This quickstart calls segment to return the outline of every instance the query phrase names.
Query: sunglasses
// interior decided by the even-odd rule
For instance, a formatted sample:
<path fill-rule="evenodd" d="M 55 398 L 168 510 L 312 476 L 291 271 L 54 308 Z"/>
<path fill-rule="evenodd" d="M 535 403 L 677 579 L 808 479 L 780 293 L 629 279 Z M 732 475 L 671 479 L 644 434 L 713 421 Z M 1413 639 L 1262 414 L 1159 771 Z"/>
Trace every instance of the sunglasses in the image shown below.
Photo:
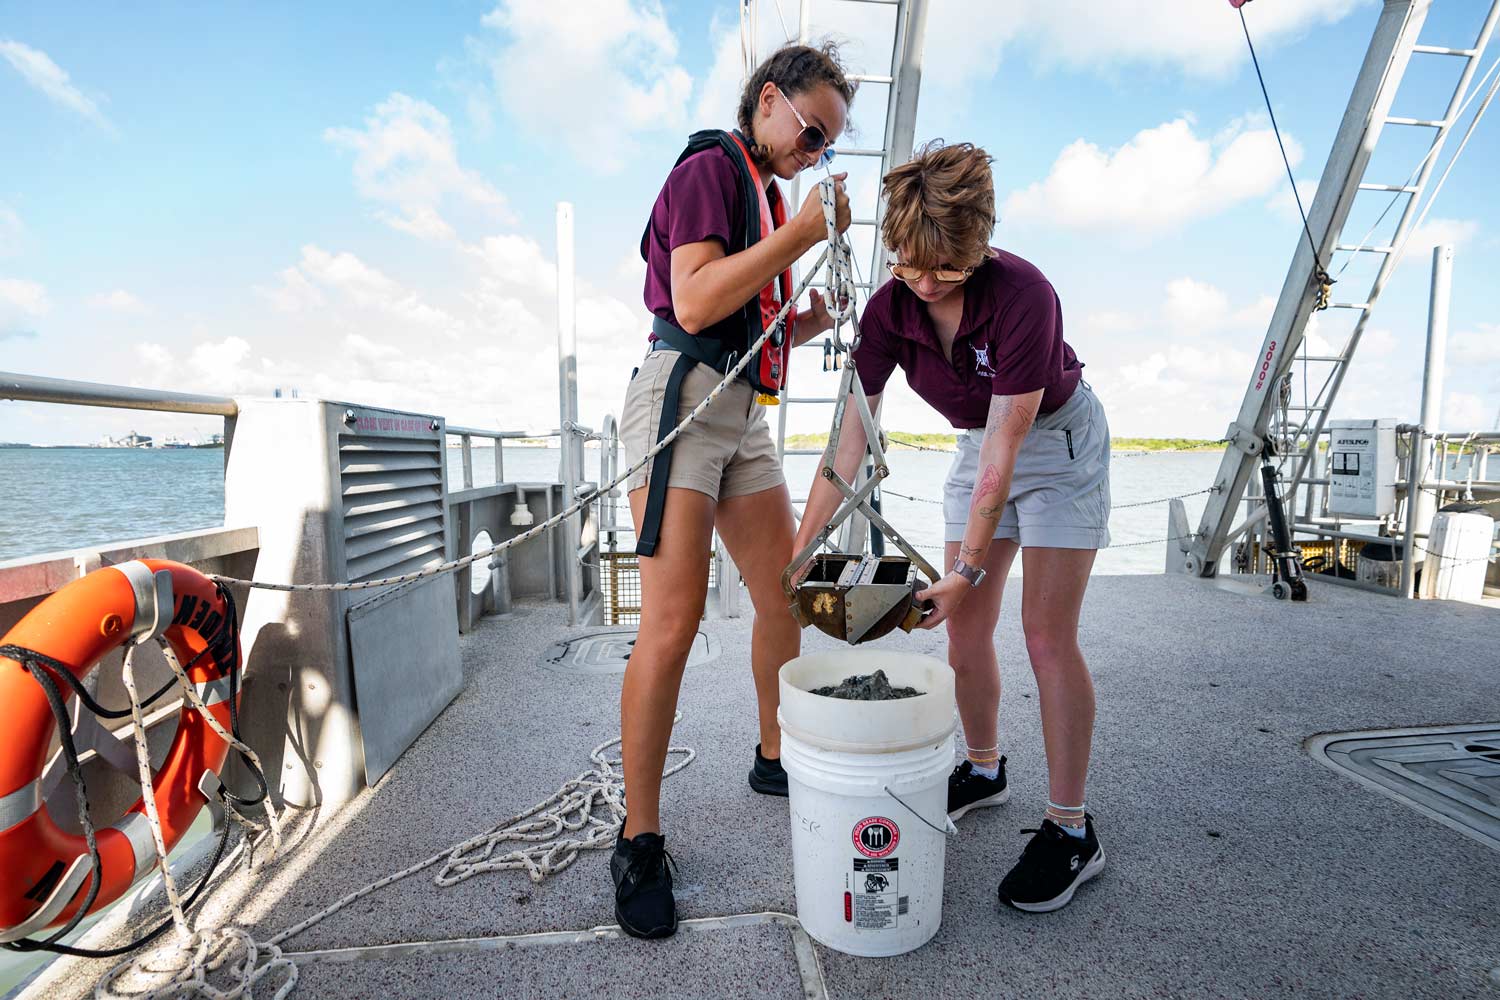
<path fill-rule="evenodd" d="M 894 277 L 907 282 L 917 282 L 930 272 L 936 281 L 950 284 L 965 281 L 976 269 L 975 265 L 963 269 L 939 268 L 935 269 L 921 268 L 888 260 L 887 266 Z"/>
<path fill-rule="evenodd" d="M 777 92 L 796 118 L 802 129 L 794 142 L 801 152 L 819 155 L 814 165 L 825 167 L 829 165 L 836 154 L 828 138 L 821 128 L 808 124 L 778 85 Z"/>

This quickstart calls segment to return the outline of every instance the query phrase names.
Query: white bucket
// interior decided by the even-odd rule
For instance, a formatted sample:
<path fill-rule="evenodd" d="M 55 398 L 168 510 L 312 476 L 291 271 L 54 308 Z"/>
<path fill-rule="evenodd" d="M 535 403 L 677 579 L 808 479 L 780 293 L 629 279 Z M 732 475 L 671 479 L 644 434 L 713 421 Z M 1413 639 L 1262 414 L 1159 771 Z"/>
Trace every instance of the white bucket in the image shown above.
<path fill-rule="evenodd" d="M 799 919 L 812 938 L 835 950 L 857 956 L 893 956 L 916 949 L 936 935 L 941 921 L 947 822 L 946 780 L 953 767 L 954 697 L 952 668 L 931 657 L 877 650 L 849 650 L 798 657 L 780 670 L 782 761 L 788 775 L 796 894 Z M 880 702 L 849 701 L 810 694 L 810 690 L 883 669 L 893 686 L 911 686 L 924 693 L 916 697 Z"/>

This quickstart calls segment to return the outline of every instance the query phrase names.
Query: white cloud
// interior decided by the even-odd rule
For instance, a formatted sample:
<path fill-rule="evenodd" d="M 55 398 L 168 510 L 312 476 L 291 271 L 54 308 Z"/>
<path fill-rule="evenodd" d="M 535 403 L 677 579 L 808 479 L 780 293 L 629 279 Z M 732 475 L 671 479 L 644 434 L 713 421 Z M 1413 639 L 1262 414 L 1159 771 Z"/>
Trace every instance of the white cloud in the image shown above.
<path fill-rule="evenodd" d="M 1448 343 L 1448 354 L 1451 362 L 1482 365 L 1500 363 L 1500 323 L 1487 323 L 1481 322 L 1475 330 L 1462 331 L 1451 336 Z"/>
<path fill-rule="evenodd" d="M 716 16 L 710 31 L 714 53 L 714 60 L 707 76 L 698 88 L 698 96 L 694 113 L 695 120 L 706 123 L 721 123 L 727 126 L 735 122 L 737 106 L 745 78 L 740 29 L 737 22 Z"/>
<path fill-rule="evenodd" d="M 0 257 L 13 256 L 19 252 L 25 229 L 24 225 L 16 212 L 4 203 L 0 203 Z"/>
<path fill-rule="evenodd" d="M 0 278 L 0 309 L 11 309 L 14 313 L 37 317 L 44 315 L 50 311 L 51 304 L 44 286 L 36 282 L 23 279 L 8 279 Z"/>
<path fill-rule="evenodd" d="M 242 338 L 231 336 L 216 343 L 201 343 L 195 346 L 189 356 L 188 367 L 197 377 L 194 381 L 206 381 L 223 374 L 237 372 L 245 366 L 252 353 L 249 343 Z"/>
<path fill-rule="evenodd" d="M 112 130 L 112 126 L 104 117 L 95 100 L 86 95 L 71 82 L 69 74 L 54 62 L 46 53 L 10 39 L 0 40 L 0 56 L 9 62 L 28 84 L 55 103 L 88 119 L 106 130 Z"/>
<path fill-rule="evenodd" d="M 201 340 L 191 346 L 181 361 L 168 346 L 153 341 L 134 344 L 134 352 L 140 367 L 136 383 L 164 387 L 188 386 L 193 391 L 224 393 L 270 393 L 277 383 L 265 375 L 264 365 L 252 364 L 253 350 L 247 341 L 237 336 L 230 336 L 217 340 Z"/>
<path fill-rule="evenodd" d="M 1409 235 L 1402 264 L 1417 262 L 1423 267 L 1430 268 L 1433 248 L 1444 243 L 1460 248 L 1472 241 L 1479 231 L 1479 221 L 1433 217 L 1429 219 Z"/>
<path fill-rule="evenodd" d="M 401 281 L 352 253 L 334 253 L 313 244 L 303 248 L 298 264 L 283 271 L 271 287 L 261 290 L 269 305 L 282 311 L 272 336 L 253 335 L 231 345 L 217 337 L 199 339 L 220 351 L 212 365 L 191 364 L 197 348 L 174 344 L 167 374 L 202 391 L 267 394 L 274 388 L 296 388 L 302 396 L 342 399 L 444 415 L 454 424 L 528 430 L 557 424 L 557 375 L 555 263 L 536 241 L 515 233 L 501 233 L 469 245 L 444 260 L 445 281 L 418 297 Z M 640 308 L 579 281 L 577 291 L 578 358 L 584 422 L 597 425 L 605 409 L 618 413 L 630 367 L 639 362 L 646 340 L 646 320 Z M 455 336 L 432 336 L 433 331 L 459 333 Z"/>
<path fill-rule="evenodd" d="M 636 134 L 661 130 L 678 133 L 684 128 L 693 79 L 678 62 L 678 41 L 658 0 L 597 0 L 588 4 L 560 3 L 549 0 L 504 0 L 481 20 L 494 34 L 474 43 L 492 78 L 495 97 L 508 114 L 529 131 L 569 146 L 584 162 L 608 173 L 619 169 L 637 148 Z"/>
<path fill-rule="evenodd" d="M 927 27 L 928 52 L 942 52 L 942 59 L 928 59 L 923 79 L 941 88 L 958 88 L 993 74 L 1006 51 L 1024 52 L 1041 63 L 1106 72 L 1130 65 L 1169 67 L 1192 77 L 1223 79 L 1249 60 L 1240 21 L 1226 4 L 1210 2 L 1163 3 L 1158 0 L 968 0 L 933 0 Z M 1245 11 L 1258 50 L 1263 54 L 1317 25 L 1336 22 L 1367 0 L 1260 0 Z"/>
<path fill-rule="evenodd" d="M 293 313 L 323 305 L 325 299 L 321 291 L 309 281 L 305 275 L 296 267 L 291 267 L 280 272 L 281 283 L 273 287 L 262 287 L 256 288 L 274 307 L 283 312 Z"/>
<path fill-rule="evenodd" d="M 23 279 L 0 278 L 0 341 L 8 340 L 29 339 L 36 337 L 35 320 L 47 314 L 51 308 L 51 303 L 44 286 L 36 282 Z"/>
<path fill-rule="evenodd" d="M 1462 392 L 1447 392 L 1445 396 L 1442 409 L 1441 424 L 1443 429 L 1449 429 L 1457 431 L 1467 431 L 1487 428 L 1495 415 L 1495 402 L 1486 400 L 1477 394 Z"/>
<path fill-rule="evenodd" d="M 143 381 L 154 384 L 164 384 L 169 377 L 173 364 L 172 354 L 164 345 L 153 342 L 143 342 L 135 345 L 134 350 L 137 359 L 144 371 L 145 377 Z"/>
<path fill-rule="evenodd" d="M 1213 285 L 1186 277 L 1170 281 L 1167 286 L 1167 296 L 1164 306 L 1164 318 L 1171 327 L 1186 333 L 1194 333 L 1219 327 L 1229 313 L 1229 301 L 1227 295 Z"/>
<path fill-rule="evenodd" d="M 1300 227 L 1302 223 L 1302 215 L 1299 211 L 1297 198 L 1300 197 L 1301 209 L 1311 215 L 1313 200 L 1317 191 L 1318 181 L 1309 179 L 1298 179 L 1296 183 L 1296 198 L 1289 184 L 1282 184 L 1268 199 L 1267 206 L 1288 222 L 1294 223 Z"/>
<path fill-rule="evenodd" d="M 1379 357 L 1385 357 L 1394 353 L 1399 346 L 1399 340 L 1390 330 L 1383 328 L 1370 327 L 1362 334 L 1358 350 L 1359 355 Z"/>
<path fill-rule="evenodd" d="M 478 206 L 503 219 L 510 218 L 505 197 L 477 172 L 460 165 L 449 119 L 432 105 L 395 92 L 366 118 L 364 129 L 342 127 L 325 130 L 324 139 L 355 154 L 354 169 L 357 191 L 366 198 L 396 207 L 401 214 L 379 213 L 379 217 L 389 225 L 424 239 L 443 241 L 453 238 L 453 230 L 437 210 L 447 198 L 459 199 L 468 207 Z"/>
<path fill-rule="evenodd" d="M 378 213 L 378 217 L 393 228 L 430 242 L 445 243 L 457 239 L 455 229 L 433 209 L 426 207 L 418 207 L 410 210 L 407 216 L 393 215 L 389 213 Z"/>
<path fill-rule="evenodd" d="M 482 261 L 488 273 L 502 285 L 514 285 L 528 287 L 547 294 L 555 294 L 556 282 L 555 264 L 549 260 L 539 245 L 532 239 L 518 235 L 507 234 L 487 237 L 476 246 L 466 248 L 470 254 Z"/>
<path fill-rule="evenodd" d="M 91 305 L 121 313 L 142 316 L 150 314 L 152 310 L 135 295 L 123 289 L 116 289 L 110 292 L 97 294 L 88 300 Z"/>
<path fill-rule="evenodd" d="M 613 276 L 619 282 L 630 285 L 640 286 L 644 280 L 647 269 L 645 261 L 641 258 L 638 248 L 632 247 L 624 253 L 616 265 Z"/>
<path fill-rule="evenodd" d="M 303 247 L 299 264 L 280 273 L 281 285 L 259 290 L 276 307 L 284 312 L 296 312 L 324 305 L 326 292 L 336 292 L 345 301 L 360 308 L 378 311 L 407 323 L 458 333 L 462 324 L 449 313 L 427 303 L 417 294 L 349 252 L 332 253 L 312 244 Z"/>
<path fill-rule="evenodd" d="M 1243 303 L 1209 282 L 1183 275 L 1165 284 L 1158 304 L 1139 309 L 1115 309 L 1085 314 L 1068 337 L 1088 366 L 1085 372 L 1107 407 L 1113 432 L 1120 435 L 1207 436 L 1220 434 L 1242 395 L 1253 357 L 1275 301 L 1265 294 Z"/>
<path fill-rule="evenodd" d="M 1001 215 L 1010 223 L 1042 222 L 1073 227 L 1152 231 L 1168 229 L 1221 212 L 1239 202 L 1265 196 L 1284 180 L 1284 169 L 1273 133 L 1268 129 L 1232 130 L 1211 140 L 1198 137 L 1189 118 L 1181 118 L 1138 133 L 1122 147 L 1109 151 L 1081 138 L 1063 149 L 1046 178 L 1006 197 Z M 1288 155 L 1295 166 L 1303 153 L 1296 140 L 1286 137 Z"/>

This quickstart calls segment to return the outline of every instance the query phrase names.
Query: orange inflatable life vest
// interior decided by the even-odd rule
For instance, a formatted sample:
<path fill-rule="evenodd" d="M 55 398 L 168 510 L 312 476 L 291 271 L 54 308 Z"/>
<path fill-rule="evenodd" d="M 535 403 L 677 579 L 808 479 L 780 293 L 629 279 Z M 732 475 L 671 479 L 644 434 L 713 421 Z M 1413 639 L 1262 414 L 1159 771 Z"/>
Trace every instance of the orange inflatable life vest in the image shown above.
<path fill-rule="evenodd" d="M 226 731 L 230 730 L 232 669 L 240 656 L 232 608 L 213 581 L 189 566 L 165 560 L 143 560 L 100 569 L 61 588 L 29 612 L 0 641 L 0 941 L 11 941 L 67 922 L 86 898 L 92 863 L 84 835 L 63 830 L 48 812 L 47 795 L 57 768 L 47 769 L 47 752 L 57 723 L 43 688 L 23 663 L 29 650 L 66 666 L 76 679 L 84 680 L 101 658 L 130 641 L 163 634 L 209 712 Z M 207 800 L 203 789 L 206 772 L 220 773 L 230 749 L 198 710 L 185 701 L 165 760 L 153 776 L 153 793 L 168 851 L 180 841 Z M 115 901 L 157 866 L 157 853 L 141 797 L 113 825 L 95 831 L 101 866 L 90 914 Z M 76 696 L 63 678 L 54 680 L 64 700 Z M 31 670 L 48 669 L 32 659 Z"/>
<path fill-rule="evenodd" d="M 653 317 L 652 330 L 656 337 L 687 357 L 725 373 L 744 357 L 747 350 L 771 327 L 784 304 L 792 299 L 793 285 L 791 269 L 784 270 L 762 289 L 756 298 L 736 312 L 694 336 L 659 316 Z M 772 180 L 769 190 L 751 156 L 746 138 L 737 131 L 705 130 L 692 135 L 677 164 L 707 149 L 722 148 L 734 165 L 744 225 L 733 233 L 729 254 L 743 252 L 787 222 L 785 199 L 778 185 Z M 783 328 L 761 347 L 758 358 L 743 373 L 764 403 L 774 404 L 787 385 L 788 363 L 792 349 L 795 311 L 790 309 Z M 650 225 L 641 240 L 642 258 L 647 256 Z"/>

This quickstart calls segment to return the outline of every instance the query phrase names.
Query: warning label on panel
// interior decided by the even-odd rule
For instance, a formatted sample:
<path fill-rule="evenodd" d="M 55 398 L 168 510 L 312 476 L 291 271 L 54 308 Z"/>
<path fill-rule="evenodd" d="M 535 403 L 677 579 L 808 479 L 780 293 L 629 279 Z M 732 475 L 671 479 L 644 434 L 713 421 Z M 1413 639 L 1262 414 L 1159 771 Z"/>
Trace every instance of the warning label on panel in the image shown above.
<path fill-rule="evenodd" d="M 852 880 L 852 923 L 859 928 L 879 930 L 897 928 L 899 915 L 905 911 L 904 901 L 900 895 L 898 881 L 899 858 L 878 859 L 854 858 Z"/>

